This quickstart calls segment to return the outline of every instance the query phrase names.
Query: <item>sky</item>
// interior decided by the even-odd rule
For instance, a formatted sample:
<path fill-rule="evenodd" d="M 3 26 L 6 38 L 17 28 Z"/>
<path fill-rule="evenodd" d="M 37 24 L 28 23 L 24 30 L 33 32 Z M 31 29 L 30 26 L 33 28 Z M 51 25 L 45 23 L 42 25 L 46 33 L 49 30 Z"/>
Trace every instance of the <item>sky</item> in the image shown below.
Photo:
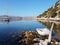
<path fill-rule="evenodd" d="M 54 5 L 57 1 L 58 0 L 0 0 L 0 17 L 2 15 L 15 16 L 39 16 L 37 15 L 41 14 L 49 8 Z"/>

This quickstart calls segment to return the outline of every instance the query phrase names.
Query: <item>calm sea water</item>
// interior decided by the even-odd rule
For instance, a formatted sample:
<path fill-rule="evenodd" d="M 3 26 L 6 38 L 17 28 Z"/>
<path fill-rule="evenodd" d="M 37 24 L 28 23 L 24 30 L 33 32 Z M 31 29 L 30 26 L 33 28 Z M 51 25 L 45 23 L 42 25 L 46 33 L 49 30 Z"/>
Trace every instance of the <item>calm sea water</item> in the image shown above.
<path fill-rule="evenodd" d="M 17 34 L 19 32 L 32 30 L 30 31 L 36 31 L 36 28 L 49 28 L 50 25 L 45 25 L 47 24 L 36 20 L 34 20 L 30 21 L 32 20 L 28 21 L 22 20 L 24 21 L 18 21 L 8 22 L 10 23 L 6 22 L 0 22 L 0 45 L 18 45 L 18 44 L 15 39 L 14 39 L 10 36 L 15 33 Z M 60 35 L 54 32 L 54 33 L 58 39 L 60 36 Z M 22 44 L 21 43 L 21 45 L 22 45 Z"/>

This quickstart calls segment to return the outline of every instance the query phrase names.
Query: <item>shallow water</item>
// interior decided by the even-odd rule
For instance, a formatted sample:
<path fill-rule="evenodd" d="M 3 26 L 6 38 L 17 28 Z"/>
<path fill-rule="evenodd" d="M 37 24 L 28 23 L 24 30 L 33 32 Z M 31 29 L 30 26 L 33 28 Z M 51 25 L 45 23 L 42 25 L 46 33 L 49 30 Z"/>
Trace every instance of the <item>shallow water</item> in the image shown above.
<path fill-rule="evenodd" d="M 0 22 L 0 45 L 19 45 L 18 43 L 18 41 L 16 41 L 17 36 L 18 37 L 17 35 L 16 38 L 13 38 L 12 37 L 13 34 L 16 34 L 16 36 L 18 32 L 26 31 L 30 31 L 28 30 L 32 31 L 36 31 L 36 28 L 50 28 L 51 27 L 51 23 L 47 22 L 49 23 L 43 22 L 42 22 L 35 20 L 30 21 L 32 20 L 25 21 L 27 20 L 20 20 L 22 21 L 18 21 L 8 22 Z M 55 37 L 60 38 L 60 34 L 56 32 L 58 32 L 59 32 L 60 28 L 60 24 L 55 24 L 55 26 L 53 30 L 54 30 L 53 35 Z M 20 44 L 20 45 L 24 45 L 25 44 Z M 58 31 L 56 31 L 56 30 L 57 30 Z"/>

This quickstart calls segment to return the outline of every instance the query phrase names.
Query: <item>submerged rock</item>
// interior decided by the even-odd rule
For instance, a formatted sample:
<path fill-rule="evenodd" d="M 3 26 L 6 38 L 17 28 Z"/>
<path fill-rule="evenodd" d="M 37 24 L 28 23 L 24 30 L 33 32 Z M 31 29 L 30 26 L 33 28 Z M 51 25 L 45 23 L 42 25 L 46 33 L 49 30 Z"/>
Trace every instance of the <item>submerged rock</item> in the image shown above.
<path fill-rule="evenodd" d="M 34 45 L 39 43 L 39 40 L 43 40 L 48 39 L 48 36 L 40 36 L 37 32 L 33 31 L 26 31 L 19 34 L 19 36 L 18 41 L 20 45 L 22 44 L 27 45 Z M 55 41 L 57 45 L 58 39 L 53 39 L 52 37 L 52 44 L 50 45 L 55 45 Z M 13 37 L 14 37 L 14 36 L 13 35 Z"/>
<path fill-rule="evenodd" d="M 34 37 L 35 38 L 37 38 L 37 34 L 39 33 L 32 31 L 24 31 L 26 32 L 22 32 L 22 36 L 18 38 L 21 38 L 19 39 L 19 43 L 23 43 L 21 42 L 26 43 L 26 45 L 32 45 Z"/>

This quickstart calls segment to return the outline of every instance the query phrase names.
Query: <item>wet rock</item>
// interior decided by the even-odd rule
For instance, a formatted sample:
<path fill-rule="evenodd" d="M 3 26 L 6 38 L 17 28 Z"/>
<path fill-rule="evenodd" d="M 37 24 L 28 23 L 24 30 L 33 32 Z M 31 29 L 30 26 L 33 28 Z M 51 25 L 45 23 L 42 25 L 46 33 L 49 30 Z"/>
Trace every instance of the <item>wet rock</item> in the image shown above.
<path fill-rule="evenodd" d="M 48 39 L 48 36 L 42 36 L 38 35 L 38 33 L 34 31 L 26 31 L 21 33 L 20 32 L 18 40 L 19 44 L 25 43 L 23 44 L 28 45 L 35 45 L 35 43 L 38 44 L 40 42 L 38 41 L 42 39 L 43 40 Z M 55 42 L 59 42 L 58 41 L 58 39 L 54 38 L 52 38 L 52 42 L 51 45 L 55 45 Z M 14 38 L 14 35 L 13 36 Z M 57 44 L 58 43 L 56 43 L 56 44 Z"/>
<path fill-rule="evenodd" d="M 33 40 L 34 43 L 39 43 L 40 38 L 39 40 L 39 38 L 36 38 L 34 39 Z"/>
<path fill-rule="evenodd" d="M 32 45 L 33 41 L 33 39 L 37 37 L 37 32 L 29 31 L 25 31 L 24 33 L 23 31 L 21 35 L 23 36 L 20 36 L 19 43 L 23 43 L 21 42 L 26 43 L 26 45 Z"/>

